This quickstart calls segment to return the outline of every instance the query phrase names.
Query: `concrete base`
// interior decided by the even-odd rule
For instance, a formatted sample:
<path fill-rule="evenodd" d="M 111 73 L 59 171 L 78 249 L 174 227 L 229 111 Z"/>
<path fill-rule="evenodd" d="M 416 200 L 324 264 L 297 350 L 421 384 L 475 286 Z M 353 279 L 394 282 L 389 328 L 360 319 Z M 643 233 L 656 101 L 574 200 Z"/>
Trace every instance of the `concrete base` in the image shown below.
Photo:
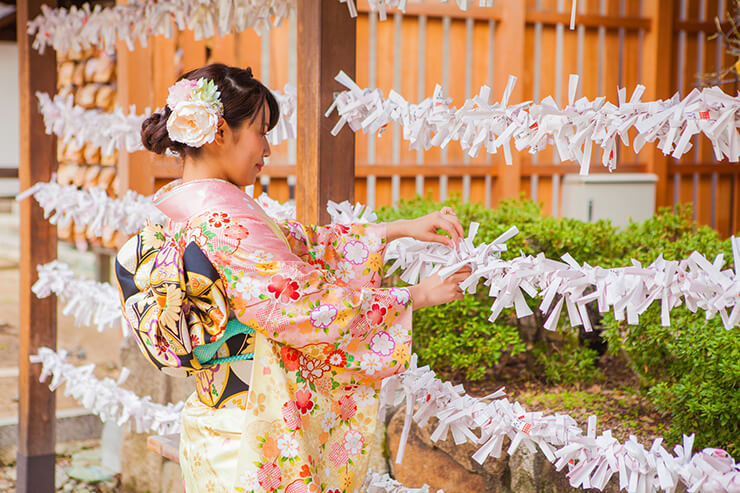
<path fill-rule="evenodd" d="M 103 425 L 98 416 L 91 414 L 85 409 L 72 409 L 57 411 L 56 443 L 61 443 L 82 440 L 97 439 L 101 437 Z M 0 464 L 12 464 L 16 461 L 17 441 L 17 417 L 0 419 Z"/>

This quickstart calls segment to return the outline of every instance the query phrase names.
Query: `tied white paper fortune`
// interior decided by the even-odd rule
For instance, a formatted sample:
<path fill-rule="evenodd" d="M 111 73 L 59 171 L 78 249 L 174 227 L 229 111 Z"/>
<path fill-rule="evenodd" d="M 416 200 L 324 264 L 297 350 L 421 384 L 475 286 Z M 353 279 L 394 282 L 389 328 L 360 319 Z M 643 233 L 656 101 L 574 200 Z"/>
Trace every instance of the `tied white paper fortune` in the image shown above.
<path fill-rule="evenodd" d="M 73 315 L 77 326 L 84 326 L 95 325 L 100 332 L 109 327 L 121 326 L 121 310 L 118 301 L 118 290 L 111 284 L 76 278 L 72 270 L 64 263 L 57 261 L 37 266 L 38 279 L 32 287 L 33 293 L 39 298 L 44 298 L 54 294 L 66 302 L 63 311 L 65 315 Z M 129 335 L 124 331 L 125 336 Z"/>
<path fill-rule="evenodd" d="M 618 476 L 619 488 L 632 493 L 647 493 L 661 490 L 674 491 L 680 480 L 692 493 L 740 492 L 740 465 L 724 450 L 707 448 L 692 455 L 693 436 L 684 436 L 683 445 L 674 446 L 674 456 L 664 448 L 659 437 L 648 450 L 633 437 L 621 444 L 608 430 L 597 436 L 595 415 L 589 418 L 586 435 L 571 416 L 563 415 L 545 415 L 540 412 L 528 412 L 517 402 L 512 403 L 504 397 L 504 389 L 479 399 L 465 394 L 463 387 L 439 380 L 428 367 L 418 368 L 414 354 L 409 369 L 403 373 L 384 380 L 381 392 L 381 420 L 389 408 L 406 405 L 405 421 L 395 462 L 401 463 L 412 421 L 423 427 L 434 417 L 439 421 L 431 435 L 431 441 L 446 440 L 450 433 L 456 445 L 468 442 L 481 446 L 472 458 L 481 465 L 489 457 L 501 457 L 505 437 L 509 438 L 510 444 L 506 452 L 511 455 L 522 445 L 534 452 L 538 447 L 558 471 L 567 470 L 566 474 L 572 487 L 603 489 L 614 474 Z"/>
<path fill-rule="evenodd" d="M 366 493 L 430 493 L 429 486 L 425 485 L 420 488 L 408 488 L 404 486 L 399 482 L 392 478 L 387 474 L 376 473 L 371 468 L 367 473 L 362 491 Z M 437 490 L 437 493 L 444 493 L 443 490 Z"/>
<path fill-rule="evenodd" d="M 540 103 L 526 102 L 510 105 L 509 100 L 516 83 L 516 77 L 510 77 L 500 102 L 489 104 L 491 93 L 489 86 L 483 86 L 478 95 L 466 101 L 460 109 L 451 105 L 451 98 L 444 97 L 442 87 L 437 85 L 432 96 L 417 104 L 410 103 L 393 89 L 386 99 L 379 89 L 362 89 L 342 71 L 335 79 L 347 88 L 336 97 L 325 116 L 337 111 L 339 119 L 332 131 L 335 136 L 346 124 L 354 131 L 382 134 L 390 123 L 399 122 L 410 148 L 427 150 L 433 146 L 445 147 L 452 141 L 457 141 L 465 152 L 474 157 L 483 148 L 491 155 L 503 149 L 506 165 L 512 164 L 512 144 L 517 151 L 527 150 L 533 154 L 551 145 L 560 159 L 579 162 L 581 175 L 589 174 L 594 146 L 601 147 L 601 164 L 612 172 L 617 166 L 617 151 L 619 141 L 639 152 L 645 144 L 655 142 L 664 154 L 679 158 L 691 150 L 693 137 L 701 133 L 710 140 L 716 159 L 738 162 L 740 155 L 740 136 L 737 131 L 740 96 L 730 96 L 717 87 L 694 89 L 682 100 L 677 93 L 671 99 L 643 102 L 644 86 L 638 84 L 628 101 L 626 89 L 618 89 L 618 105 L 611 104 L 603 96 L 591 101 L 584 97 L 577 100 L 578 75 L 570 75 L 568 105 L 563 109 L 549 96 Z M 630 142 L 630 129 L 636 129 L 636 137 Z"/>
<path fill-rule="evenodd" d="M 559 470 L 568 465 L 571 484 L 585 487 L 605 484 L 613 474 L 619 473 L 620 487 L 636 492 L 652 491 L 659 487 L 670 490 L 678 478 L 691 487 L 690 491 L 740 491 L 733 486 L 740 483 L 734 461 L 723 450 L 709 449 L 691 456 L 691 438 L 687 438 L 683 447 L 676 447 L 678 458 L 671 456 L 656 441 L 648 452 L 633 439 L 621 446 L 608 431 L 595 440 L 595 418 L 589 419 L 589 430 L 585 438 L 573 419 L 567 416 L 543 416 L 539 413 L 525 413 L 521 406 L 501 399 L 489 403 L 485 401 L 503 396 L 503 390 L 482 399 L 476 399 L 465 395 L 462 387 L 439 381 L 428 368 L 417 369 L 415 355 L 410 370 L 402 375 L 386 381 L 381 396 L 384 405 L 398 405 L 406 397 L 406 419 L 399 448 L 399 461 L 402 457 L 412 418 L 422 425 L 433 415 L 440 419 L 440 425 L 433 436 L 434 440 L 445 438 L 449 429 L 458 444 L 468 439 L 483 446 L 473 457 L 481 463 L 490 455 L 500 454 L 504 435 L 511 438 L 510 454 L 522 443 L 531 448 L 538 445 Z M 496 259 L 498 253 L 506 249 L 506 241 L 517 232 L 514 227 L 488 245 L 472 246 L 477 227 L 472 224 L 470 233 L 458 250 L 482 257 L 490 256 Z M 74 283 L 61 267 L 55 269 L 49 266 L 44 283 L 49 286 Z M 348 217 L 360 210 L 366 218 L 372 218 L 372 212 L 344 202 L 328 209 L 339 210 Z M 109 311 L 120 310 L 116 297 L 111 295 L 107 302 L 100 296 L 98 301 L 109 304 Z M 470 431 L 471 420 L 482 429 L 480 439 Z M 65 367 L 56 365 L 51 372 L 60 380 Z M 456 270 L 465 255 L 457 255 L 456 261 L 447 270 Z M 396 250 L 396 259 L 403 245 L 398 241 L 388 247 Z M 419 273 L 439 269 L 439 266 L 418 267 Z M 740 244 L 733 240 L 733 251 L 740 255 Z M 449 252 L 439 251 L 437 256 L 449 258 Z M 414 403 L 420 404 L 419 410 L 414 414 Z M 429 244 L 425 246 L 448 248 L 441 245 Z M 483 419 L 476 413 L 483 408 Z M 388 491 L 407 491 L 400 487 Z M 53 279 L 55 273 L 61 273 L 58 280 Z M 390 485 L 381 481 L 379 488 Z M 644 468 L 644 461 L 652 468 Z M 559 446 L 563 446 L 560 450 L 552 451 Z M 400 396 L 395 393 L 402 389 Z"/>
<path fill-rule="evenodd" d="M 47 93 L 36 92 L 40 111 L 44 119 L 46 133 L 56 135 L 65 142 L 81 147 L 87 143 L 96 148 L 100 148 L 103 155 L 112 155 L 115 149 L 128 152 L 145 150 L 141 140 L 141 125 L 151 112 L 147 108 L 143 115 L 136 115 L 136 107 L 132 105 L 127 115 L 119 106 L 112 112 L 105 112 L 97 109 L 89 110 L 74 104 L 72 96 L 64 97 L 57 95 L 52 99 Z M 280 117 L 276 125 L 268 134 L 268 139 L 271 145 L 278 145 L 284 141 L 295 138 L 297 125 L 296 106 L 296 88 L 286 84 L 283 92 L 272 91 L 280 107 Z"/>
<path fill-rule="evenodd" d="M 546 258 L 543 254 L 522 256 L 509 260 L 500 260 L 499 253 L 506 250 L 505 242 L 519 231 L 514 227 L 489 244 L 473 245 L 479 224 L 471 223 L 468 236 L 454 249 L 443 244 L 422 242 L 407 238 L 400 239 L 389 246 L 385 260 L 395 259 L 387 275 L 401 269 L 400 278 L 411 285 L 437 271 L 443 279 L 466 265 L 472 267 L 472 274 L 459 285 L 470 295 L 476 292 L 481 280 L 488 289 L 488 295 L 495 298 L 491 308 L 490 322 L 495 321 L 504 308 L 514 307 L 519 318 L 533 314 L 524 295 L 543 298 L 539 308 L 544 314 L 550 313 L 543 327 L 548 330 L 556 330 L 562 309 L 566 308 L 571 326 L 583 326 L 586 331 L 592 330 L 586 304 L 596 301 L 600 313 L 613 310 L 616 320 L 624 320 L 633 325 L 638 323 L 640 315 L 655 301 L 661 302 L 661 324 L 670 326 L 670 310 L 684 303 L 693 313 L 700 309 L 706 312 L 706 318 L 710 319 L 719 314 L 726 330 L 740 324 L 740 277 L 740 238 L 731 238 L 735 270 L 723 269 L 725 260 L 720 253 L 712 263 L 697 251 L 682 261 L 667 261 L 660 255 L 652 264 L 644 267 L 634 259 L 631 266 L 607 269 L 586 264 L 580 265 L 567 253 L 562 256 L 562 262 Z"/>
<path fill-rule="evenodd" d="M 397 9 L 404 13 L 406 12 L 407 0 L 367 0 L 371 11 L 378 12 L 380 21 L 386 21 L 388 10 L 393 9 Z M 464 11 L 477 3 L 480 7 L 493 7 L 493 0 L 456 0 L 455 2 L 460 9 Z M 351 17 L 357 17 L 358 13 L 354 0 L 338 0 L 342 3 L 346 3 L 348 7 Z M 449 0 L 438 0 L 447 4 Z"/>
<path fill-rule="evenodd" d="M 167 38 L 172 38 L 175 32 L 187 29 L 193 32 L 195 40 L 225 35 L 233 31 L 238 33 L 252 27 L 259 32 L 281 23 L 295 7 L 296 0 L 217 0 L 205 2 L 198 0 L 167 0 L 163 1 L 147 0 L 132 0 L 128 4 L 103 7 L 99 4 L 92 8 L 87 2 L 80 8 L 75 7 L 52 9 L 42 4 L 42 13 L 28 23 L 28 34 L 35 35 L 33 47 L 43 53 L 46 46 L 50 46 L 59 52 L 78 51 L 94 47 L 112 51 L 119 40 L 125 42 L 129 50 L 133 50 L 135 41 L 139 40 L 142 46 L 147 46 L 147 39 L 151 36 L 163 35 Z"/>
<path fill-rule="evenodd" d="M 41 347 L 38 354 L 29 356 L 32 363 L 41 363 L 43 367 L 40 379 L 41 383 L 51 377 L 49 386 L 52 391 L 66 383 L 65 394 L 74 398 L 87 409 L 100 417 L 102 421 L 114 420 L 120 426 L 128 423 L 133 425 L 137 433 L 153 431 L 159 434 L 179 433 L 180 415 L 185 403 L 162 405 L 151 402 L 150 397 L 141 398 L 131 391 L 120 388 L 130 372 L 124 367 L 117 381 L 107 378 L 100 380 L 93 375 L 95 365 L 91 364 L 78 367 L 66 362 L 66 352 L 62 350 L 58 353 L 49 348 Z"/>
<path fill-rule="evenodd" d="M 104 190 L 97 188 L 79 189 L 71 185 L 62 186 L 52 181 L 37 183 L 16 197 L 17 202 L 33 195 L 44 211 L 45 217 L 53 224 L 63 226 L 73 222 L 78 225 L 87 227 L 89 232 L 101 237 L 110 238 L 116 230 L 125 235 L 135 234 L 149 222 L 155 224 L 164 224 L 166 218 L 152 203 L 151 198 L 129 190 L 122 198 L 111 198 Z M 353 206 L 346 201 L 340 204 L 329 202 L 328 210 L 333 222 L 344 224 L 374 222 L 377 218 L 372 210 L 358 204 Z M 296 219 L 295 205 L 289 202 L 281 204 L 263 193 L 256 200 L 270 216 L 278 220 Z"/>
<path fill-rule="evenodd" d="M 165 217 L 154 206 L 149 198 L 129 190 L 123 197 L 113 199 L 107 195 L 106 191 L 100 188 L 79 189 L 72 185 L 64 186 L 51 182 L 38 182 L 15 198 L 18 202 L 32 195 L 42 208 L 45 216 L 51 224 L 64 226 L 72 222 L 79 226 L 86 226 L 89 232 L 97 236 L 110 238 L 116 230 L 126 235 L 137 233 L 147 222 L 163 224 Z"/>

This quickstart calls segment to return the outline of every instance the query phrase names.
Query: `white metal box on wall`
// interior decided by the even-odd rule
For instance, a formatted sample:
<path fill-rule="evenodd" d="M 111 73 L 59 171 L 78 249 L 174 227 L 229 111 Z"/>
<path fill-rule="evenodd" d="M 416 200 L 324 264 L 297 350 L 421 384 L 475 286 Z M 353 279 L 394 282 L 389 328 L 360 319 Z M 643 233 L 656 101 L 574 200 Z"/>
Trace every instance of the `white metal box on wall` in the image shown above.
<path fill-rule="evenodd" d="M 624 226 L 629 223 L 630 218 L 634 221 L 642 221 L 653 215 L 655 211 L 655 193 L 657 178 L 655 174 L 641 173 L 599 173 L 586 176 L 574 174 L 565 175 L 562 188 L 562 217 L 569 217 L 589 222 L 601 219 L 610 219 L 615 226 Z"/>

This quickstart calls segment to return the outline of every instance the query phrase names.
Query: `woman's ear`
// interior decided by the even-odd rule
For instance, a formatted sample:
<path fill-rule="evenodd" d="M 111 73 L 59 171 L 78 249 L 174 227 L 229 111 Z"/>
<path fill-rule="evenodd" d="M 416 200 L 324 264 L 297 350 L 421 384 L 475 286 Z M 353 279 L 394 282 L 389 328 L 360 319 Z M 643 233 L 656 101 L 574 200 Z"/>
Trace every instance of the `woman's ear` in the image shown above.
<path fill-rule="evenodd" d="M 219 117 L 216 134 L 214 140 L 215 143 L 219 145 L 224 145 L 224 137 L 225 131 L 228 131 L 228 127 L 223 117 Z"/>

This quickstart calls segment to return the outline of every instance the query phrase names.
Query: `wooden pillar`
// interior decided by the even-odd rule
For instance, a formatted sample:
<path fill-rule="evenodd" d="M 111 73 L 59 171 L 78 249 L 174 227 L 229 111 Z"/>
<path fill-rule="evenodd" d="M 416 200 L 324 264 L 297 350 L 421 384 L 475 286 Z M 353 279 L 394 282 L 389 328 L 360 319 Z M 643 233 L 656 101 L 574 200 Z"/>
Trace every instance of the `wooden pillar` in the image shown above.
<path fill-rule="evenodd" d="M 35 354 L 41 346 L 56 348 L 56 298 L 52 296 L 39 300 L 30 290 L 37 277 L 36 266 L 56 259 L 57 229 L 44 219 L 42 210 L 34 200 L 29 198 L 20 204 L 20 324 L 18 440 L 17 463 L 17 493 L 50 493 L 54 492 L 55 438 L 55 397 L 46 384 L 39 382 L 41 365 L 29 363 L 29 355 Z M 26 31 L 27 22 L 40 14 L 42 3 L 54 9 L 56 0 L 22 0 L 17 3 L 17 23 L 20 101 L 20 160 L 19 173 L 20 189 L 25 190 L 38 181 L 49 181 L 56 168 L 56 139 L 45 134 L 43 121 L 35 95 L 37 90 L 53 95 L 56 91 L 56 63 L 54 50 L 47 47 L 44 56 L 31 48 L 32 40 Z"/>
<path fill-rule="evenodd" d="M 524 51 L 526 2 L 519 0 L 502 0 L 500 4 L 502 9 L 501 20 L 496 26 L 494 81 L 494 97 L 499 101 L 503 93 L 510 75 L 516 76 L 518 80 L 508 104 L 523 102 L 523 92 L 522 87 L 524 74 Z M 512 146 L 512 165 L 500 164 L 492 199 L 493 205 L 505 198 L 518 198 L 521 190 L 521 169 L 522 155 Z"/>
<path fill-rule="evenodd" d="M 643 67 L 644 81 L 641 82 L 647 87 L 643 100 L 650 101 L 669 98 L 672 92 L 673 68 L 673 44 L 674 0 L 645 0 L 644 7 L 644 15 L 650 19 L 651 26 L 650 31 L 645 33 Z M 653 144 L 648 146 L 645 151 L 648 172 L 656 174 L 658 178 L 656 186 L 656 209 L 662 206 L 671 205 L 669 190 L 668 162 L 670 158 Z"/>
<path fill-rule="evenodd" d="M 354 201 L 354 133 L 346 127 L 335 138 L 330 132 L 337 118 L 325 118 L 324 113 L 333 101 L 334 93 L 344 88 L 333 79 L 341 69 L 351 77 L 355 78 L 356 40 L 356 21 L 349 16 L 346 4 L 331 0 L 299 0 L 298 4 L 297 67 L 297 107 L 298 115 L 296 200 L 298 219 L 307 224 L 324 224 L 329 222 L 326 204 L 328 200 L 341 201 L 345 200 Z"/>

